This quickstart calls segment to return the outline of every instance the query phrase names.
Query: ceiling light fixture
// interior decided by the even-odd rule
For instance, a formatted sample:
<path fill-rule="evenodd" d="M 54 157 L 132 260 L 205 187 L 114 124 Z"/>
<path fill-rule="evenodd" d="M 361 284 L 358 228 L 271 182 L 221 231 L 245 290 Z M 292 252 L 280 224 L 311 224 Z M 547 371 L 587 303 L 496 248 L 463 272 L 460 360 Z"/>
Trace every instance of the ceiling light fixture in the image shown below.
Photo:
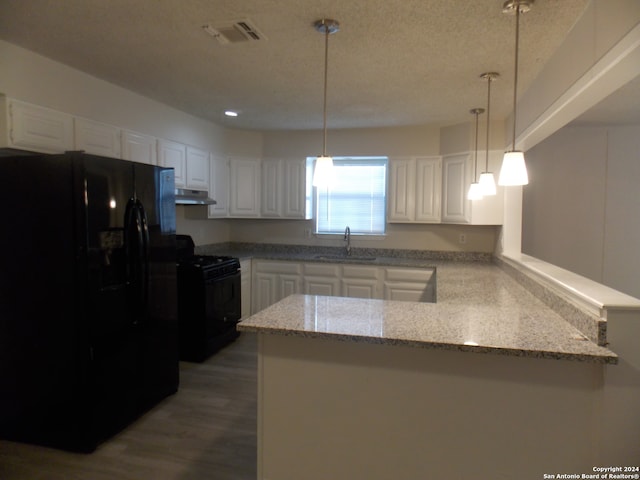
<path fill-rule="evenodd" d="M 499 74 L 495 72 L 487 72 L 480 75 L 480 77 L 487 80 L 488 84 L 487 106 L 486 113 L 487 111 L 486 124 L 486 149 L 485 170 L 481 174 L 479 180 L 480 190 L 483 196 L 492 196 L 497 194 L 495 179 L 492 172 L 489 172 L 489 156 L 490 134 L 490 109 L 491 87 L 491 82 L 497 78 Z"/>
<path fill-rule="evenodd" d="M 478 116 L 486 111 L 482 108 L 475 108 L 470 110 L 470 114 L 471 113 L 475 115 L 475 145 L 474 168 L 474 173 L 473 182 L 471 183 L 467 193 L 467 200 L 479 200 L 483 198 L 480 184 L 476 182 L 477 174 L 477 161 L 478 139 Z"/>
<path fill-rule="evenodd" d="M 516 121 L 517 117 L 516 113 L 517 95 L 518 65 L 519 29 L 519 22 L 520 14 L 528 12 L 535 0 L 507 0 L 503 5 L 503 13 L 511 14 L 515 13 L 516 19 L 515 60 L 514 86 L 513 99 L 513 141 L 512 150 L 505 153 L 501 169 L 498 184 L 504 186 L 515 186 L 528 184 L 528 176 L 523 152 L 515 150 L 516 136 Z"/>
<path fill-rule="evenodd" d="M 333 172 L 333 158 L 327 155 L 326 147 L 327 143 L 327 95 L 328 63 L 328 41 L 329 35 L 339 31 L 339 23 L 331 19 L 323 19 L 315 22 L 314 26 L 317 31 L 325 34 L 325 50 L 324 73 L 324 88 L 323 111 L 323 149 L 322 154 L 316 158 L 312 184 L 317 187 L 320 186 L 325 186 L 330 183 Z"/>
<path fill-rule="evenodd" d="M 227 110 L 224 113 L 225 116 L 230 117 L 238 117 L 239 113 L 237 111 Z"/>

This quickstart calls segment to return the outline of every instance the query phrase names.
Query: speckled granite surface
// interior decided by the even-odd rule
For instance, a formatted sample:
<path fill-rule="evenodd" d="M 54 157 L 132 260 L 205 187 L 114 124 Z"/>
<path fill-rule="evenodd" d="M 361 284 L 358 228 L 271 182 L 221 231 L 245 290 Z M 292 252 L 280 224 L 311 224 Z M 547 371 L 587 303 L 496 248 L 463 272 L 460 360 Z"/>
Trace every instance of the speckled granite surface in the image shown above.
<path fill-rule="evenodd" d="M 341 247 L 330 247 L 295 245 L 265 244 L 239 243 L 234 242 L 201 246 L 196 247 L 196 253 L 204 255 L 219 254 L 229 255 L 241 258 L 251 257 L 264 259 L 302 261 L 314 261 L 332 263 L 339 261 L 377 265 L 416 266 L 432 266 L 437 262 L 471 262 L 487 263 L 492 261 L 492 255 L 487 253 L 467 252 L 453 252 L 418 250 L 353 248 L 350 257 L 345 255 L 345 249 Z M 329 255 L 333 258 L 318 258 Z"/>
<path fill-rule="evenodd" d="M 617 363 L 616 354 L 594 343 L 542 300 L 493 263 L 491 255 L 425 251 L 353 249 L 352 259 L 316 258 L 325 255 L 340 255 L 342 249 L 331 248 L 276 246 L 244 244 L 227 244 L 197 248 L 201 254 L 220 254 L 276 260 L 361 263 L 372 265 L 435 267 L 437 271 L 438 299 L 436 304 L 296 295 L 289 297 L 241 322 L 238 328 L 243 331 L 258 331 L 276 334 L 327 337 L 351 341 L 358 341 L 496 354 L 609 363 Z M 377 257 L 374 261 L 364 259 L 367 255 Z"/>
<path fill-rule="evenodd" d="M 587 340 L 573 327 L 556 315 L 530 304 L 514 304 L 506 293 L 498 309 L 492 305 L 466 305 L 462 303 L 436 304 L 304 295 L 292 295 L 239 323 L 239 330 L 265 333 L 383 344 L 529 357 L 573 360 L 602 363 L 617 363 L 615 354 Z"/>

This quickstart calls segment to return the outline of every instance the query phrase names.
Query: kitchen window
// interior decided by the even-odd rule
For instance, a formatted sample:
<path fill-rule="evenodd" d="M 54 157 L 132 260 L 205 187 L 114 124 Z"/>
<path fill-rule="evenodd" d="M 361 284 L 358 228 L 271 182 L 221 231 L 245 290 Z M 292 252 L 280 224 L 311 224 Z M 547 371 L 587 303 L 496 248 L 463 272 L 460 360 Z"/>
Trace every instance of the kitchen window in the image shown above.
<path fill-rule="evenodd" d="M 314 188 L 314 206 L 315 234 L 343 234 L 348 225 L 352 234 L 375 235 L 383 235 L 385 231 L 387 168 L 388 159 L 384 157 L 333 157 L 334 171 L 333 180 L 329 186 Z"/>

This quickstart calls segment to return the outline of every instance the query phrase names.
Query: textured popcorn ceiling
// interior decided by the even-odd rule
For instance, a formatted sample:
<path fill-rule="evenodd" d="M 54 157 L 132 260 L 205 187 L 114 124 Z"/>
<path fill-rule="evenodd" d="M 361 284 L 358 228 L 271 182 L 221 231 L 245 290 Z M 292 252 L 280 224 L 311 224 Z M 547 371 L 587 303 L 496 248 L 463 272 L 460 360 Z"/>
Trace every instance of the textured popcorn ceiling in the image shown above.
<path fill-rule="evenodd" d="M 256 129 L 322 128 L 324 37 L 311 26 L 315 20 L 325 17 L 338 19 L 342 29 L 329 40 L 328 128 L 392 126 L 428 124 L 454 124 L 470 120 L 469 109 L 486 104 L 486 82 L 478 78 L 485 71 L 498 71 L 502 77 L 492 84 L 492 117 L 506 117 L 512 107 L 515 18 L 501 13 L 503 0 L 0 0 L 0 38 L 184 111 L 225 125 Z M 526 89 L 585 9 L 588 0 L 537 0 L 531 11 L 521 17 L 520 92 Z M 216 24 L 247 18 L 268 38 L 260 41 L 221 45 L 201 28 L 206 23 Z M 224 109 L 240 109 L 241 116 L 231 121 L 221 116 Z"/>

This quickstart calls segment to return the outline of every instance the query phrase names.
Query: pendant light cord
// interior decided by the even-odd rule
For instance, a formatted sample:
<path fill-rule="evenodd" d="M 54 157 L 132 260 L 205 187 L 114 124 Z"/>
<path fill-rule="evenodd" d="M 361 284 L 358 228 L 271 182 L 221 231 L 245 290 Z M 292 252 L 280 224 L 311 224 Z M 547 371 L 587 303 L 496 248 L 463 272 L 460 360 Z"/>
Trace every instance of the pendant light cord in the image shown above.
<path fill-rule="evenodd" d="M 520 6 L 519 4 L 516 4 L 516 29 L 515 52 L 515 64 L 514 83 L 513 102 L 514 106 L 513 115 L 514 115 L 513 122 L 513 136 L 512 151 L 516 151 L 516 122 L 517 96 L 518 74 L 518 62 L 519 40 L 519 28 Z"/>
<path fill-rule="evenodd" d="M 478 117 L 480 112 L 477 108 L 474 112 L 475 118 L 475 150 L 474 171 L 474 182 L 476 182 L 477 176 L 477 161 L 478 139 Z"/>
<path fill-rule="evenodd" d="M 487 109 L 486 108 L 487 116 L 486 141 L 486 155 L 485 172 L 489 171 L 488 167 L 489 157 L 489 140 L 490 134 L 489 136 L 490 122 L 490 100 L 492 76 L 490 73 L 487 77 L 488 82 Z M 477 137 L 477 132 L 476 135 Z"/>
<path fill-rule="evenodd" d="M 327 135 L 327 92 L 328 70 L 328 52 L 329 26 L 325 24 L 324 26 L 325 32 L 325 54 L 324 77 L 324 88 L 323 111 L 323 157 L 326 157 Z"/>

